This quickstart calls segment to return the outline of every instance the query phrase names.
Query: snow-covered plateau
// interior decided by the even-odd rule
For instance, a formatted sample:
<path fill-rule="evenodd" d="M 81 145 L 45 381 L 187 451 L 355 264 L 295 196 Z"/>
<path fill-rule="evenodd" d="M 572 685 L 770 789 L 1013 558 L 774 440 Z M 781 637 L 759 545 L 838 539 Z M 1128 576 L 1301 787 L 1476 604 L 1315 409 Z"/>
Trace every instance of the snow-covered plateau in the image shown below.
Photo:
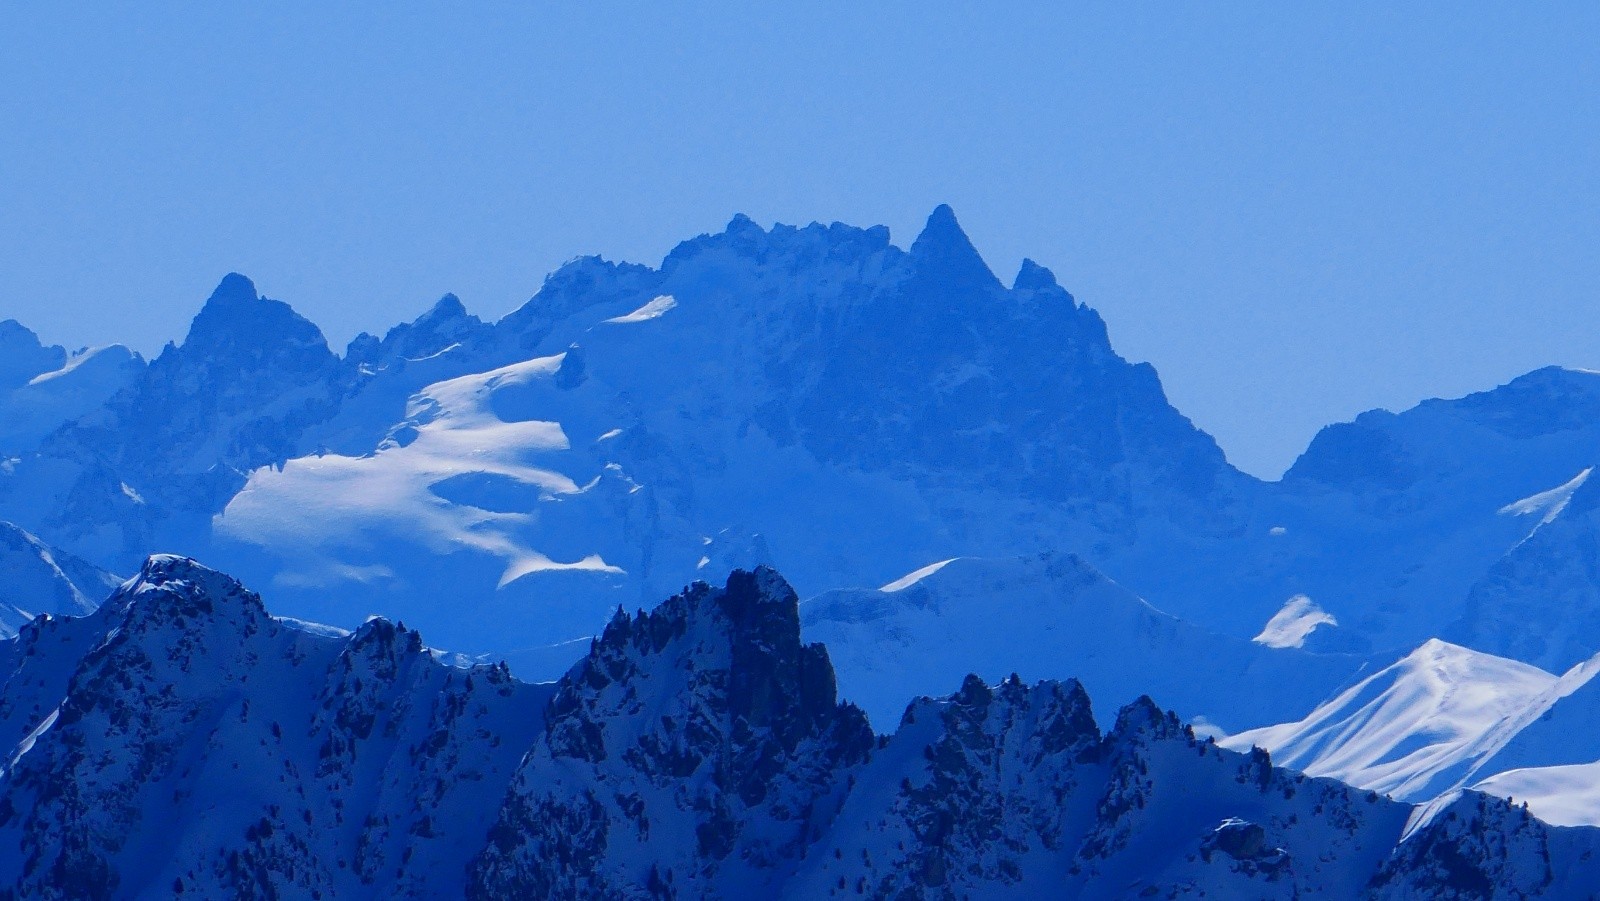
<path fill-rule="evenodd" d="M 1153 367 L 1117 355 L 1101 318 L 1031 260 L 1006 284 L 991 271 L 946 206 L 905 249 L 883 227 L 758 225 L 747 218 L 678 245 L 657 267 L 579 257 L 552 273 L 525 306 L 489 323 L 448 295 L 417 318 L 333 351 L 318 327 L 238 274 L 225 276 L 183 337 L 149 359 L 118 345 L 67 353 L 13 321 L 0 322 L 0 703 L 0 857 L 18 895 L 447 895 L 1032 897 L 1376 895 L 1382 897 L 1581 896 L 1600 887 L 1589 827 L 1600 826 L 1600 505 L 1600 373 L 1547 367 L 1483 392 L 1327 426 L 1278 482 L 1248 476 L 1168 401 Z M 233 577 L 270 597 L 274 618 Z"/>

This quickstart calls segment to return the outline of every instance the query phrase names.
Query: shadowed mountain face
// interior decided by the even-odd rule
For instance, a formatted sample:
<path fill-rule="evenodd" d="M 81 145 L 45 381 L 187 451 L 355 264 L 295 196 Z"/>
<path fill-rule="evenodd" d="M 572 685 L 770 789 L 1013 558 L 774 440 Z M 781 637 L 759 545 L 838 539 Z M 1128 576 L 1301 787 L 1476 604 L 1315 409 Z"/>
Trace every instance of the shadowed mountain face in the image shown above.
<path fill-rule="evenodd" d="M 720 589 L 699 582 L 648 613 L 618 614 L 581 660 L 555 685 L 522 685 L 500 667 L 466 666 L 424 646 L 415 631 L 375 619 L 352 634 L 275 618 L 238 582 L 180 557 L 155 557 L 89 617 L 37 620 L 0 646 L 0 738 L 7 749 L 0 808 L 0 893 L 15 897 L 90 898 L 180 894 L 202 897 L 641 897 L 1111 898 L 1202 891 L 1215 897 L 1457 898 L 1479 885 L 1508 886 L 1545 898 L 1580 898 L 1587 889 L 1580 861 L 1600 849 L 1600 831 L 1549 828 L 1502 801 L 1468 794 L 1415 817 L 1410 806 L 1273 767 L 1264 753 L 1223 751 L 1140 698 L 1103 734 L 1078 683 L 966 680 L 952 697 L 914 700 L 893 736 L 875 737 L 857 708 L 836 702 L 827 652 L 801 642 L 796 595 L 774 571 L 735 572 Z"/>
<path fill-rule="evenodd" d="M 416 632 L 375 619 L 351 634 L 272 619 L 257 596 L 228 577 L 178 557 L 155 557 L 90 617 L 36 620 L 0 647 L 0 723 L 8 761 L 0 786 L 1 888 L 12 897 L 87 898 L 190 894 L 197 897 L 444 896 L 460 893 L 460 874 L 476 849 L 523 751 L 537 729 L 548 689 L 514 682 L 503 667 L 462 667 L 423 647 Z"/>

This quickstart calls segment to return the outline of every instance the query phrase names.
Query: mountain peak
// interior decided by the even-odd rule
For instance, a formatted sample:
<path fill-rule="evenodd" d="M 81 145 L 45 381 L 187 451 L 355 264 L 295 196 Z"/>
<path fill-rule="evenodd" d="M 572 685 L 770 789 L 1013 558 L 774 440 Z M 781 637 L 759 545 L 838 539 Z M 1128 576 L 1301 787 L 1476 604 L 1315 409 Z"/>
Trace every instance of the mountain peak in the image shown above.
<path fill-rule="evenodd" d="M 960 225 L 952 208 L 947 204 L 940 204 L 929 214 L 923 229 L 913 243 L 910 251 L 914 254 L 918 253 L 919 246 L 926 250 L 936 248 L 960 248 L 975 254 L 976 250 Z"/>
<path fill-rule="evenodd" d="M 1028 258 L 1024 258 L 1018 273 L 1013 281 L 1013 290 L 1045 290 L 1058 288 L 1059 285 L 1052 271 Z"/>
<path fill-rule="evenodd" d="M 763 565 L 752 571 L 733 570 L 722 589 L 698 581 L 654 609 L 631 616 L 619 608 L 587 656 L 560 681 L 550 709 L 551 744 L 557 755 L 604 759 L 607 747 L 590 728 L 588 718 L 605 705 L 617 703 L 607 688 L 638 674 L 653 672 L 658 679 L 675 669 L 686 682 L 719 696 L 712 705 L 728 718 L 719 729 L 756 730 L 790 751 L 805 738 L 836 730 L 838 735 L 871 735 L 865 717 L 852 706 L 838 705 L 833 668 L 822 645 L 801 643 L 797 594 L 777 572 Z"/>
<path fill-rule="evenodd" d="M 351 344 L 346 356 L 362 364 L 380 366 L 401 360 L 419 360 L 436 355 L 453 345 L 467 343 L 488 333 L 491 328 L 469 312 L 455 294 L 447 293 L 423 314 L 413 321 L 393 326 L 381 340 L 364 333 Z"/>
<path fill-rule="evenodd" d="M 962 232 L 952 207 L 946 203 L 941 203 L 934 208 L 927 220 L 925 231 L 937 229 L 942 230 L 953 230 L 957 232 Z"/>
<path fill-rule="evenodd" d="M 207 303 L 251 301 L 258 299 L 259 295 L 253 281 L 244 275 L 236 272 L 230 272 L 222 278 L 212 293 Z"/>
<path fill-rule="evenodd" d="M 736 235 L 748 233 L 755 234 L 765 234 L 765 230 L 747 215 L 741 212 L 735 214 L 724 229 L 725 234 Z"/>
<path fill-rule="evenodd" d="M 123 584 L 105 604 L 108 609 L 122 611 L 124 624 L 145 632 L 171 627 L 186 636 L 185 645 L 202 637 L 203 623 L 229 623 L 223 630 L 228 634 L 247 634 L 266 626 L 268 618 L 260 598 L 231 577 L 202 565 L 190 558 L 168 554 L 159 554 L 148 557 L 137 575 Z"/>
<path fill-rule="evenodd" d="M 797 595 L 780 574 L 768 567 L 758 566 L 752 571 L 734 570 L 720 589 L 698 581 L 651 612 L 640 612 L 635 618 L 619 608 L 600 637 L 589 662 L 601 662 L 617 654 L 641 657 L 658 656 L 673 638 L 707 630 L 721 634 L 716 639 L 704 634 L 692 644 L 696 654 L 701 656 L 696 665 L 702 668 L 718 665 L 713 659 L 743 647 L 760 647 L 766 654 L 789 658 L 801 653 Z"/>
<path fill-rule="evenodd" d="M 430 319 L 453 319 L 467 316 L 467 311 L 464 305 L 454 293 L 445 293 L 434 305 L 424 317 Z"/>
<path fill-rule="evenodd" d="M 1520 376 L 1497 388 L 1468 395 L 1458 400 L 1425 401 L 1422 406 L 1450 408 L 1469 419 L 1514 439 L 1530 439 L 1559 432 L 1583 429 L 1600 416 L 1600 373 L 1588 370 L 1548 366 Z"/>
<path fill-rule="evenodd" d="M 1000 288 L 1000 284 L 959 224 L 949 204 L 940 204 L 930 215 L 924 228 L 912 244 L 909 252 L 919 274 L 946 283 L 953 289 Z"/>
<path fill-rule="evenodd" d="M 1111 735 L 1126 739 L 1138 736 L 1147 736 L 1154 739 L 1169 738 L 1177 734 L 1180 729 L 1176 716 L 1169 712 L 1165 712 L 1149 697 L 1145 694 L 1119 709 Z"/>
<path fill-rule="evenodd" d="M 238 273 L 229 273 L 219 283 L 193 321 L 183 346 L 187 351 L 192 345 L 206 352 L 214 350 L 245 351 L 258 354 L 264 346 L 286 345 L 296 347 L 316 348 L 318 356 L 331 356 L 320 329 L 295 311 L 286 303 L 260 296 L 253 281 Z"/>
<path fill-rule="evenodd" d="M 34 376 L 60 368 L 67 360 L 67 354 L 61 346 L 45 346 L 33 331 L 12 319 L 0 321 L 0 389 L 15 387 L 25 383 Z"/>

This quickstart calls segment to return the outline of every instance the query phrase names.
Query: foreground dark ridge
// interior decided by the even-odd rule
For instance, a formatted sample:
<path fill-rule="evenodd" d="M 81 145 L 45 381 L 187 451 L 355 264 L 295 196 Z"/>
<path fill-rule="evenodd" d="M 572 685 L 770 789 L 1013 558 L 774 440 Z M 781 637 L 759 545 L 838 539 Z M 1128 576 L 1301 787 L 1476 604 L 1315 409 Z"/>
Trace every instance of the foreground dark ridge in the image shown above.
<path fill-rule="evenodd" d="M 96 613 L 79 619 L 37 618 L 1 648 L 0 897 L 797 897 L 1296 897 L 1307 894 L 1375 898 L 1586 897 L 1599 871 L 1600 831 L 1550 828 L 1503 801 L 1469 793 L 1453 800 L 1402 841 L 1413 807 L 1273 767 L 1264 753 L 1237 754 L 1204 742 L 1145 698 L 1123 709 L 1103 735 L 1077 682 L 988 685 L 969 677 L 953 697 L 914 701 L 894 736 L 874 737 L 858 709 L 838 702 L 826 650 L 800 644 L 795 594 L 772 569 L 733 573 L 721 589 L 698 583 L 648 613 L 616 616 L 585 658 L 554 686 L 517 683 L 502 667 L 460 667 L 424 647 L 417 633 L 376 618 L 350 635 L 277 620 L 238 582 L 180 557 L 154 557 Z"/>

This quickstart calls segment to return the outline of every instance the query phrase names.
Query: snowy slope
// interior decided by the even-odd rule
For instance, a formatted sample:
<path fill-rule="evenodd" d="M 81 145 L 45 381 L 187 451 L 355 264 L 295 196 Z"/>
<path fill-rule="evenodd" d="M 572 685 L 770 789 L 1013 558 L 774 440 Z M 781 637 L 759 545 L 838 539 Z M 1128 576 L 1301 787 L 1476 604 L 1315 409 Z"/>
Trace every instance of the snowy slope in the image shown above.
<path fill-rule="evenodd" d="M 1282 764 L 1411 800 L 1426 800 L 1456 786 L 1483 757 L 1494 753 L 1493 731 L 1506 722 L 1536 714 L 1535 706 L 1559 681 L 1557 677 L 1531 666 L 1432 639 L 1394 664 L 1371 675 L 1318 708 L 1301 721 L 1247 731 L 1223 740 L 1222 745 L 1244 751 L 1253 746 L 1267 747 Z"/>
<path fill-rule="evenodd" d="M 1506 727 L 1497 729 L 1495 755 L 1480 773 L 1518 768 L 1587 763 L 1600 759 L 1600 691 L 1600 655 L 1569 670 L 1539 697 L 1529 704 L 1523 714 Z"/>
<path fill-rule="evenodd" d="M 1557 677 L 1521 663 L 1432 640 L 1395 665 L 1381 671 L 1323 705 L 1302 720 L 1244 732 L 1221 742 L 1236 749 L 1267 747 L 1284 764 L 1412 801 L 1423 801 L 1465 787 L 1526 802 L 1533 813 L 1557 825 L 1600 825 L 1600 801 L 1589 780 L 1600 760 L 1600 656 Z"/>
<path fill-rule="evenodd" d="M 1470 588 L 1460 619 L 1446 630 L 1448 637 L 1495 653 L 1527 660 L 1554 671 L 1562 671 L 1600 652 L 1600 482 L 1587 481 L 1591 470 L 1587 468 L 1553 492 L 1537 495 L 1505 512 L 1531 522 L 1530 533 Z"/>
<path fill-rule="evenodd" d="M 26 623 L 42 613 L 57 616 L 79 616 L 93 611 L 106 594 L 118 584 L 119 579 L 75 557 L 45 545 L 32 535 L 10 523 L 0 522 L 0 638 L 11 638 Z"/>
<path fill-rule="evenodd" d="M 838 672 L 843 696 L 863 707 L 880 729 L 897 722 L 908 697 L 937 693 L 953 672 L 971 672 L 995 683 L 1013 671 L 1030 678 L 1077 678 L 1101 706 L 1120 707 L 1145 694 L 1157 697 L 1182 716 L 1230 731 L 1277 722 L 1312 709 L 1373 663 L 1359 657 L 1277 648 L 1208 631 L 1157 610 L 1071 554 L 1026 558 L 994 559 L 956 558 L 925 567 L 878 590 L 851 589 L 825 593 L 802 604 L 802 621 L 808 638 L 826 644 Z"/>
<path fill-rule="evenodd" d="M 1595 678 L 1600 672 L 1600 655 L 1568 671 L 1521 715 L 1493 731 L 1494 753 L 1475 768 L 1468 781 L 1475 789 L 1524 802 L 1542 819 L 1560 825 L 1600 825 L 1600 796 L 1595 793 L 1593 777 L 1600 765 L 1600 682 Z"/>
<path fill-rule="evenodd" d="M 21 385 L 0 388 L 0 455 L 22 454 L 36 447 L 55 430 L 99 409 L 120 392 L 130 387 L 144 370 L 145 363 L 139 355 L 120 345 L 84 349 L 68 357 L 60 367 L 33 376 Z"/>
<path fill-rule="evenodd" d="M 1600 826 L 1600 760 L 1593 763 L 1512 769 L 1497 773 L 1472 785 L 1475 791 L 1512 800 L 1524 805 L 1542 821 L 1559 826 Z"/>

